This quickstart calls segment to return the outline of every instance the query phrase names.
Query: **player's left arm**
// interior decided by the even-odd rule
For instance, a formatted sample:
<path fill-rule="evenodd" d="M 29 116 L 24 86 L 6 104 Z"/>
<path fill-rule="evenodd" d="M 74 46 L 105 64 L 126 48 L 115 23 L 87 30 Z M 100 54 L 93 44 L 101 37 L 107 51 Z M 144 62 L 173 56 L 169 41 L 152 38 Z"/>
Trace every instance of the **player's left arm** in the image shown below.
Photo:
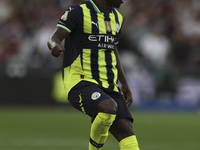
<path fill-rule="evenodd" d="M 119 80 L 121 84 L 121 91 L 123 92 L 125 99 L 125 101 L 128 107 L 132 104 L 133 100 L 132 98 L 132 94 L 130 89 L 126 78 L 125 75 L 123 68 L 120 62 L 120 59 L 118 51 L 116 45 L 114 51 L 115 53 L 117 62 L 118 76 Z"/>

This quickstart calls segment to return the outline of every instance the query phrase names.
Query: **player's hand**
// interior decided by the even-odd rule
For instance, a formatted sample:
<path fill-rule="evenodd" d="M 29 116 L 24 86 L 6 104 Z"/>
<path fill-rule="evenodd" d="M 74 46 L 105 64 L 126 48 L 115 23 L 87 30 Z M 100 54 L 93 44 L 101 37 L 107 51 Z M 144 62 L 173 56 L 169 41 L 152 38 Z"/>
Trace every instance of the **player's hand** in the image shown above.
<path fill-rule="evenodd" d="M 130 107 L 130 106 L 132 103 L 133 102 L 132 95 L 131 91 L 128 85 L 126 84 L 122 84 L 121 87 L 121 91 L 122 91 L 124 95 L 125 101 L 128 107 Z"/>
<path fill-rule="evenodd" d="M 52 49 L 51 54 L 55 57 L 61 56 L 60 55 L 60 54 L 63 55 L 65 50 L 64 51 L 64 47 L 60 45 L 57 45 Z"/>

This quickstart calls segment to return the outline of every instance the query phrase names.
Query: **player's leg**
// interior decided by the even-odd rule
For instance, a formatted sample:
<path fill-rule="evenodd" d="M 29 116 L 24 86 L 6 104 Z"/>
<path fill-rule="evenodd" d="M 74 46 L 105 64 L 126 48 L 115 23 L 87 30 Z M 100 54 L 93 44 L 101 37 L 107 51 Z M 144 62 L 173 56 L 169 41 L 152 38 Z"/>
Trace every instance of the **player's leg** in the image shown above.
<path fill-rule="evenodd" d="M 118 140 L 120 148 L 120 150 L 139 150 L 139 148 L 137 140 L 135 135 L 132 129 L 132 122 L 128 119 L 122 119 L 118 120 L 114 121 L 114 122 L 110 128 L 110 131 L 114 137 Z"/>
<path fill-rule="evenodd" d="M 110 128 L 110 131 L 114 137 L 118 140 L 120 147 L 121 150 L 139 150 L 138 143 L 135 135 L 132 128 L 133 118 L 129 110 L 128 109 L 124 99 L 124 96 L 120 94 L 112 94 L 114 95 L 110 95 L 115 101 L 116 102 L 118 106 L 118 110 L 117 115 L 115 120 Z"/>
<path fill-rule="evenodd" d="M 89 150 L 100 150 L 107 138 L 109 129 L 115 119 L 118 108 L 118 106 L 116 102 L 108 95 L 96 84 L 85 81 L 82 81 L 76 85 L 70 92 L 68 98 L 68 99 L 73 106 L 74 107 L 79 110 L 89 115 L 93 119 L 91 127 L 90 137 Z"/>
<path fill-rule="evenodd" d="M 91 127 L 90 137 L 89 150 L 100 150 L 105 142 L 108 136 L 108 132 L 110 128 L 110 127 L 115 119 L 117 111 L 117 103 L 112 99 L 107 99 L 100 102 L 97 107 L 97 115 L 94 120 Z"/>

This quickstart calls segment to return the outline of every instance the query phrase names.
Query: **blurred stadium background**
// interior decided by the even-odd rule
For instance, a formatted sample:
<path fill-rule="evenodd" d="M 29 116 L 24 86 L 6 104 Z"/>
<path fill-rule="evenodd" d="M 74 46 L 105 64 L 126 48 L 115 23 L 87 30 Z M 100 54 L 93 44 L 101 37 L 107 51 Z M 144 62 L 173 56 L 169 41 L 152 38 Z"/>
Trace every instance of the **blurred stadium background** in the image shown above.
<path fill-rule="evenodd" d="M 200 121 L 199 117 L 200 95 L 200 0 L 124 0 L 124 3 L 120 9 L 125 18 L 120 41 L 118 47 L 127 78 L 133 93 L 134 103 L 131 109 L 135 119 L 134 127 L 141 145 L 141 150 L 155 150 L 159 149 L 166 150 L 200 150 Z M 0 149 L 5 150 L 23 150 L 28 149 L 49 150 L 58 149 L 62 150 L 71 149 L 87 150 L 89 131 L 90 119 L 82 114 L 75 111 L 67 104 L 62 89 L 62 85 L 60 69 L 62 68 L 62 57 L 58 58 L 53 58 L 47 48 L 46 43 L 50 35 L 53 31 L 59 18 L 68 6 L 82 1 L 80 0 L 1 0 L 0 5 L 0 118 Z M 115 150 L 119 149 L 115 140 L 110 136 L 105 146 L 105 150 Z"/>

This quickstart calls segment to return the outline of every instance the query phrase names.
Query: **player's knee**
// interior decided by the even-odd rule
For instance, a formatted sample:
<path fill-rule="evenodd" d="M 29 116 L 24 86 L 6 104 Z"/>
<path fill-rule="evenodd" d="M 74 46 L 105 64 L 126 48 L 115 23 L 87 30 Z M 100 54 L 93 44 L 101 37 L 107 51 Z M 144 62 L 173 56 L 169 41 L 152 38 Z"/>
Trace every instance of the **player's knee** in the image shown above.
<path fill-rule="evenodd" d="M 100 112 L 111 114 L 116 114 L 117 112 L 118 107 L 116 102 L 112 99 L 107 99 L 105 100 L 104 100 L 98 104 L 97 111 Z"/>

